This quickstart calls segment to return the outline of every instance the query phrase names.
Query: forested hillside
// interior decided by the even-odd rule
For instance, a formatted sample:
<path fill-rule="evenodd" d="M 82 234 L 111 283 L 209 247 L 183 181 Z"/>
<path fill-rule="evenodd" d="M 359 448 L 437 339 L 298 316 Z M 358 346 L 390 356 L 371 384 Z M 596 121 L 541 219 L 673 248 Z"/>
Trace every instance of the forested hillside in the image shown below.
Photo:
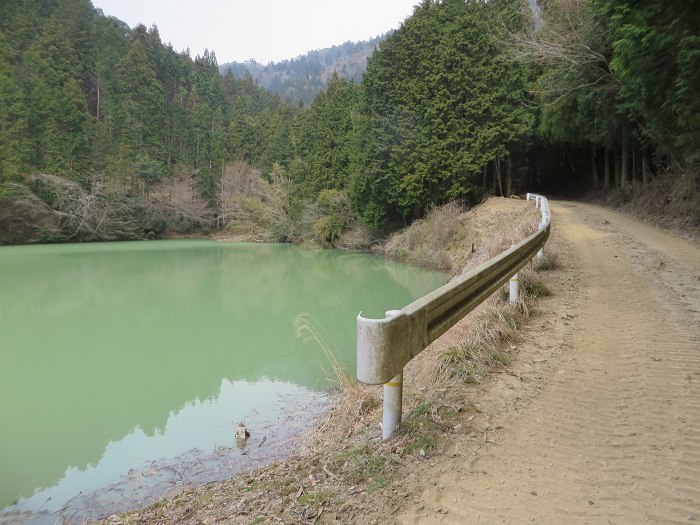
<path fill-rule="evenodd" d="M 310 104 L 318 93 L 326 88 L 334 72 L 344 79 L 359 83 L 366 68 L 367 59 L 386 36 L 382 35 L 366 41 L 356 42 L 349 42 L 329 48 L 311 51 L 296 58 L 275 63 L 261 64 L 254 60 L 243 62 L 226 63 L 220 66 L 221 74 L 226 74 L 230 69 L 235 79 L 243 79 L 248 72 L 258 84 L 273 93 L 279 95 L 282 100 L 294 103 Z"/>
<path fill-rule="evenodd" d="M 292 110 L 248 79 L 234 80 L 232 76 L 221 77 L 213 50 L 193 59 L 162 44 L 156 27 L 130 27 L 94 9 L 89 0 L 9 0 L 3 4 L 0 30 L 0 240 L 7 242 L 30 240 L 80 240 L 138 238 L 149 232 L 158 233 L 168 226 L 180 230 L 213 226 L 222 170 L 227 159 L 254 159 L 268 170 L 273 158 L 287 163 L 289 139 L 279 135 L 289 128 Z"/>
<path fill-rule="evenodd" d="M 488 191 L 506 195 L 523 189 L 634 188 L 665 176 L 681 201 L 697 203 L 700 130 L 700 14 L 688 3 L 676 1 L 551 0 L 543 6 L 542 23 L 536 23 L 526 0 L 424 0 L 400 27 L 379 44 L 359 85 L 336 74 L 307 107 L 283 102 L 247 76 L 221 75 L 213 50 L 194 58 L 163 45 L 156 27 L 131 27 L 94 9 L 89 0 L 5 0 L 0 29 L 0 242 L 125 239 L 159 235 L 162 231 L 224 230 L 262 240 L 313 241 L 326 245 L 361 246 L 373 239 L 371 231 L 419 218 L 429 206 L 457 199 L 472 202 Z"/>

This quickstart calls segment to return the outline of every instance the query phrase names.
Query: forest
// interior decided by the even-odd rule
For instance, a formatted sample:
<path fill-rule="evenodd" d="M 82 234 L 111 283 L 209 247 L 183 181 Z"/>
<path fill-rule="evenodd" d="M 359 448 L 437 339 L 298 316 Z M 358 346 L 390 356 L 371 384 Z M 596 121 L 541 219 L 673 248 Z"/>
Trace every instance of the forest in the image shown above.
<path fill-rule="evenodd" d="M 214 50 L 193 58 L 162 43 L 157 27 L 131 27 L 93 7 L 90 0 L 5 0 L 0 19 L 0 243 L 143 239 L 184 233 L 221 231 L 251 239 L 361 248 L 386 231 L 421 217 L 432 206 L 455 200 L 473 204 L 489 193 L 508 196 L 513 192 L 533 190 L 559 192 L 596 188 L 606 191 L 647 185 L 664 176 L 683 200 L 697 198 L 700 131 L 700 14 L 691 2 L 636 0 L 546 0 L 535 14 L 526 0 L 423 0 L 398 29 L 388 34 L 369 58 L 360 84 L 333 73 L 326 87 L 307 106 L 284 101 L 255 82 L 250 72 L 236 79 L 230 71 L 221 75 Z"/>

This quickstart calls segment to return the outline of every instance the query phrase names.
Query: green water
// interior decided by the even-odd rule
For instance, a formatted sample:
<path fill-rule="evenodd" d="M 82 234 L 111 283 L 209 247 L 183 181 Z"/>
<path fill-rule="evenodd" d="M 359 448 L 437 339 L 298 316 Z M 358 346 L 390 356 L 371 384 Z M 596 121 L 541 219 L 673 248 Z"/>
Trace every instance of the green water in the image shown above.
<path fill-rule="evenodd" d="M 264 447 L 293 433 L 292 425 L 301 425 L 294 412 L 313 412 L 321 404 L 319 393 L 324 387 L 320 345 L 297 338 L 294 320 L 306 313 L 351 372 L 355 366 L 355 319 L 360 309 L 366 317 L 382 317 L 385 310 L 399 308 L 447 281 L 443 274 L 428 273 L 371 256 L 332 251 L 308 250 L 286 245 L 223 244 L 211 241 L 161 241 L 156 242 L 0 247 L 0 509 L 10 512 L 52 512 L 81 492 L 85 494 L 130 476 L 152 460 L 151 474 L 170 459 L 226 451 L 225 459 L 239 454 L 233 434 L 237 421 L 245 419 L 258 443 L 270 436 Z"/>

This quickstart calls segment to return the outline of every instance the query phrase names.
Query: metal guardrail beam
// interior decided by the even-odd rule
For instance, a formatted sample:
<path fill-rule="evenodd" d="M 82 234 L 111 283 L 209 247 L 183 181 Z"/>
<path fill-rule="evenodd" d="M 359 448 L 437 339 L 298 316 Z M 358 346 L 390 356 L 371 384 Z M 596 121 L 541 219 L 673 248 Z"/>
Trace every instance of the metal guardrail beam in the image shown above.
<path fill-rule="evenodd" d="M 395 391 L 402 388 L 403 367 L 414 357 L 507 282 L 519 272 L 543 247 L 550 234 L 551 218 L 546 197 L 528 193 L 528 200 L 536 198 L 537 207 L 543 212 L 539 230 L 496 257 L 399 310 L 388 311 L 384 319 L 368 319 L 359 314 L 357 318 L 357 376 L 359 381 L 369 384 L 384 384 L 385 403 L 384 412 L 384 439 L 389 437 L 400 420 L 401 410 L 401 392 Z"/>

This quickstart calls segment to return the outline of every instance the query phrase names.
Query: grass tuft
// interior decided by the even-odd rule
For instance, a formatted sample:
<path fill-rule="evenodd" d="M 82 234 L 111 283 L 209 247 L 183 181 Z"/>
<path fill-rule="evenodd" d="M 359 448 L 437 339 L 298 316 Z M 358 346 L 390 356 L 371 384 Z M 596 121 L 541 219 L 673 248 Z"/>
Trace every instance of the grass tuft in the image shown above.
<path fill-rule="evenodd" d="M 535 271 L 529 269 L 525 269 L 520 272 L 520 280 L 523 292 L 526 298 L 539 298 L 551 296 L 551 291 L 540 278 L 539 279 Z"/>
<path fill-rule="evenodd" d="M 545 254 L 541 256 L 537 256 L 533 259 L 532 264 L 532 269 L 537 272 L 550 271 L 559 267 L 559 262 L 557 254 L 554 251 L 553 253 L 545 252 Z"/>
<path fill-rule="evenodd" d="M 376 447 L 367 442 L 336 454 L 332 456 L 330 464 L 331 469 L 341 474 L 343 478 L 355 485 L 364 483 L 368 483 L 367 490 L 371 492 L 383 488 L 391 481 L 390 468 L 396 464 L 396 460 L 385 455 Z"/>
<path fill-rule="evenodd" d="M 519 330 L 527 316 L 524 308 L 504 304 L 491 305 L 478 312 L 462 342 L 448 347 L 428 358 L 428 367 L 430 380 L 439 383 L 451 379 L 464 383 L 479 383 L 484 375 L 491 369 L 502 367 L 511 362 L 511 346 L 518 342 L 520 337 Z"/>
<path fill-rule="evenodd" d="M 319 426 L 316 432 L 339 438 L 351 435 L 363 424 L 362 417 L 371 413 L 379 407 L 380 401 L 375 389 L 360 383 L 350 376 L 346 369 L 336 356 L 337 352 L 322 331 L 322 329 L 310 314 L 305 313 L 298 315 L 294 322 L 297 336 L 302 338 L 306 342 L 316 343 L 323 353 L 326 359 L 327 365 L 320 363 L 327 381 L 339 394 L 337 399 L 327 418 Z"/>
<path fill-rule="evenodd" d="M 318 491 L 307 492 L 300 496 L 297 501 L 297 505 L 304 506 L 311 506 L 322 505 L 331 499 L 332 494 L 326 490 L 316 490 Z"/>
<path fill-rule="evenodd" d="M 445 404 L 445 402 L 438 394 L 426 400 L 417 400 L 417 404 L 405 414 L 396 432 L 402 443 L 400 447 L 405 453 L 418 453 L 424 457 L 428 456 L 437 449 L 441 438 L 447 430 L 451 430 L 451 423 L 463 408 Z"/>

